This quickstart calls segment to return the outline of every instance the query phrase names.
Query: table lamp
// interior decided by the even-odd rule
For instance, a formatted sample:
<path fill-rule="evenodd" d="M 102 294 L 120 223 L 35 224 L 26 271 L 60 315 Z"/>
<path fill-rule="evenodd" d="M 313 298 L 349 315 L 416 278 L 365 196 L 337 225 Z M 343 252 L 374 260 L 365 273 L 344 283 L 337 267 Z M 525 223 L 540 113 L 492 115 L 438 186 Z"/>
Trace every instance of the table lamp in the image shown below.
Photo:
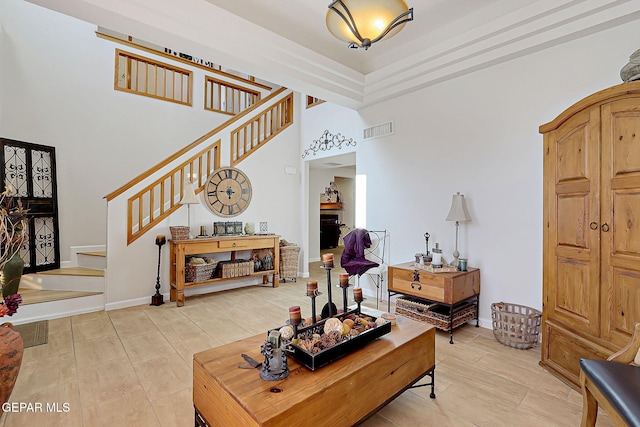
<path fill-rule="evenodd" d="M 455 221 L 456 231 L 456 237 L 455 250 L 453 253 L 454 260 L 451 263 L 451 265 L 457 267 L 459 262 L 458 260 L 459 256 L 458 247 L 458 239 L 459 223 L 462 222 L 471 221 L 471 218 L 469 214 L 466 209 L 464 198 L 464 195 L 460 194 L 458 191 L 453 197 L 451 206 L 450 211 L 445 221 Z"/>
<path fill-rule="evenodd" d="M 192 182 L 187 182 L 184 187 L 183 196 L 179 203 L 179 204 L 184 205 L 186 204 L 188 208 L 188 218 L 189 238 L 192 239 L 193 237 L 191 233 L 190 222 L 190 204 L 199 204 L 199 201 L 195 193 Z"/>

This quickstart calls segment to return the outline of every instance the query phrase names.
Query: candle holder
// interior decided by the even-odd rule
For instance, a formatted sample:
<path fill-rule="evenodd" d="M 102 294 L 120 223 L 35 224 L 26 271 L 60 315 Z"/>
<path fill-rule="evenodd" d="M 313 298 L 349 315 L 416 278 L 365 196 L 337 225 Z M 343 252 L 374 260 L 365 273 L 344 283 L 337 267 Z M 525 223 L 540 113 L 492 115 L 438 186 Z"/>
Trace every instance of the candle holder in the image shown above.
<path fill-rule="evenodd" d="M 282 346 L 281 336 L 279 331 L 270 331 L 267 339 L 261 347 L 261 354 L 264 355 L 264 361 L 260 368 L 260 376 L 263 380 L 270 381 L 279 381 L 285 379 L 289 374 L 287 356 L 287 352 Z"/>
<path fill-rule="evenodd" d="M 289 307 L 289 321 L 292 326 L 293 326 L 294 332 L 293 339 L 296 340 L 298 339 L 298 325 L 303 322 L 302 321 L 300 308 L 299 306 Z"/>
<path fill-rule="evenodd" d="M 155 287 L 156 291 L 152 297 L 150 305 L 157 306 L 164 304 L 163 295 L 159 292 L 160 286 L 161 288 L 160 281 L 160 272 L 161 256 L 161 252 L 162 246 L 166 243 L 166 239 L 164 235 L 160 235 L 156 237 L 155 243 L 158 247 L 158 255 L 157 274 L 157 278 Z"/>
<path fill-rule="evenodd" d="M 336 305 L 332 302 L 331 285 L 331 271 L 333 267 L 333 258 L 331 258 L 330 266 L 326 261 L 323 267 L 326 271 L 327 275 L 327 292 L 328 302 L 323 308 L 321 316 L 323 318 L 332 317 L 337 313 L 337 309 Z"/>
<path fill-rule="evenodd" d="M 363 296 L 362 292 L 362 288 L 355 288 L 353 289 L 354 299 L 357 304 L 357 313 L 360 314 L 361 312 L 361 304 L 364 299 Z"/>
<path fill-rule="evenodd" d="M 342 288 L 343 304 L 343 311 L 345 314 L 348 310 L 348 299 L 347 292 L 349 285 L 349 275 L 346 273 L 340 273 L 339 278 L 339 287 Z"/>
<path fill-rule="evenodd" d="M 313 326 L 316 322 L 316 296 L 321 295 L 321 294 L 317 289 L 317 282 L 307 282 L 306 292 L 306 296 L 311 297 L 312 322 Z"/>

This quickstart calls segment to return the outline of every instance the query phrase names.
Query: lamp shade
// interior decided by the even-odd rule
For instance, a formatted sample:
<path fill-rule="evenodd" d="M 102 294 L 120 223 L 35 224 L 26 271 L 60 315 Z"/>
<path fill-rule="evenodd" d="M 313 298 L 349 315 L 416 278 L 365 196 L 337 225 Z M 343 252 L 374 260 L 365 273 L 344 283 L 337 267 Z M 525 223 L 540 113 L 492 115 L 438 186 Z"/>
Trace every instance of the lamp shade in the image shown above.
<path fill-rule="evenodd" d="M 183 196 L 179 203 L 180 204 L 184 205 L 185 204 L 199 204 L 199 201 L 195 193 L 195 191 L 193 187 L 193 183 L 187 182 L 184 187 Z"/>
<path fill-rule="evenodd" d="M 464 195 L 460 194 L 458 191 L 453 197 L 451 206 L 450 211 L 445 221 L 455 221 L 460 222 L 471 221 L 471 217 L 467 211 L 465 203 Z"/>
<path fill-rule="evenodd" d="M 399 32 L 405 26 L 404 22 L 394 27 L 385 36 L 385 31 L 398 17 L 410 11 L 404 0 L 341 0 L 332 2 L 326 16 L 326 24 L 329 31 L 338 39 L 359 44 L 364 38 L 374 42 L 383 37 L 391 37 Z M 350 17 L 356 28 L 350 28 L 345 19 L 349 20 Z M 354 30 L 359 33 L 360 39 L 354 34 Z"/>

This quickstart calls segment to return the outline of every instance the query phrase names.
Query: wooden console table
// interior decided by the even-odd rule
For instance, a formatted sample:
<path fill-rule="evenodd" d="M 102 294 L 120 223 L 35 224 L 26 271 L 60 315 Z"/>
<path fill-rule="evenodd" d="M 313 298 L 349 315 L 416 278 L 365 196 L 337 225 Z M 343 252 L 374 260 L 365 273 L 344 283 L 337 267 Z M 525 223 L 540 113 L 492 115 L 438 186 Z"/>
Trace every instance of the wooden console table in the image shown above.
<path fill-rule="evenodd" d="M 170 240 L 170 301 L 176 301 L 177 306 L 184 306 L 184 288 L 206 285 L 223 281 L 236 280 L 252 276 L 263 276 L 263 283 L 268 283 L 271 274 L 273 287 L 278 287 L 279 281 L 279 235 L 254 235 L 232 236 L 188 239 L 182 240 Z M 255 272 L 249 275 L 229 278 L 217 278 L 196 282 L 185 282 L 185 258 L 189 255 L 221 253 L 228 252 L 231 260 L 236 260 L 236 251 L 253 250 L 254 249 L 271 249 L 273 253 L 273 269 Z"/>
<path fill-rule="evenodd" d="M 437 303 L 447 307 L 449 316 L 448 329 L 451 344 L 453 344 L 454 315 L 470 305 L 475 305 L 476 313 L 476 326 L 478 326 L 480 285 L 480 269 L 469 267 L 468 271 L 444 272 L 437 273 L 422 269 L 413 262 L 408 262 L 388 267 L 388 310 L 390 310 L 390 297 L 397 294 L 410 295 L 430 303 Z"/>
<path fill-rule="evenodd" d="M 241 369 L 236 366 L 243 361 L 240 354 L 244 353 L 259 361 L 264 360 L 259 350 L 266 338 L 266 333 L 211 349 L 194 355 L 193 366 L 193 397 L 196 414 L 195 426 L 324 426 L 353 425 L 363 421 L 428 374 L 431 379 L 431 397 L 434 398 L 435 340 L 435 330 L 433 326 L 406 318 L 399 317 L 391 332 L 355 351 L 315 371 L 307 369 L 292 358 L 287 359 L 290 373 L 286 380 L 271 382 L 262 380 L 257 369 Z"/>

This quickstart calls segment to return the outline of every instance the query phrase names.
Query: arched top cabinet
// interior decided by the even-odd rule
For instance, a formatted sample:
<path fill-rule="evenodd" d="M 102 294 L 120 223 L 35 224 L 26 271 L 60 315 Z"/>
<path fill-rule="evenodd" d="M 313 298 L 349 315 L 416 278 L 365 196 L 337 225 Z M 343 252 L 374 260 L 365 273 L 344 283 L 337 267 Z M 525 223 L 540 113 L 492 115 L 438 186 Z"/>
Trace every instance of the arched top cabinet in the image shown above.
<path fill-rule="evenodd" d="M 543 284 L 543 343 L 541 364 L 558 376 L 578 385 L 579 358 L 605 358 L 628 342 L 636 322 L 640 321 L 640 82 L 628 82 L 595 93 L 572 105 L 552 121 L 539 128 L 544 137 L 544 163 Z"/>

